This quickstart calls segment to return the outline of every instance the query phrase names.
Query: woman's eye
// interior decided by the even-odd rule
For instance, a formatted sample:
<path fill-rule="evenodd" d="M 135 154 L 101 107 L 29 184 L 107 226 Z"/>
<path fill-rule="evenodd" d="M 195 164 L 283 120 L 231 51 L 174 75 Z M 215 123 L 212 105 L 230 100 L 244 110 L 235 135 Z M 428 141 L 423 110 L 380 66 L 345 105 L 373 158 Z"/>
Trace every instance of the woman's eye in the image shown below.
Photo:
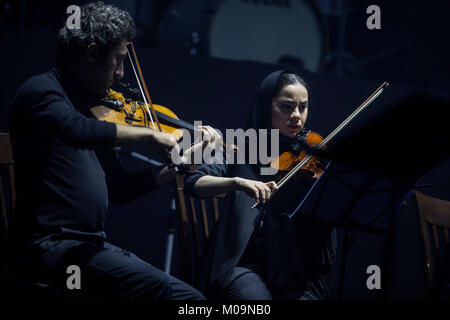
<path fill-rule="evenodd" d="M 301 113 L 305 111 L 304 110 L 309 106 L 306 104 L 302 104 L 299 106 L 299 110 Z"/>

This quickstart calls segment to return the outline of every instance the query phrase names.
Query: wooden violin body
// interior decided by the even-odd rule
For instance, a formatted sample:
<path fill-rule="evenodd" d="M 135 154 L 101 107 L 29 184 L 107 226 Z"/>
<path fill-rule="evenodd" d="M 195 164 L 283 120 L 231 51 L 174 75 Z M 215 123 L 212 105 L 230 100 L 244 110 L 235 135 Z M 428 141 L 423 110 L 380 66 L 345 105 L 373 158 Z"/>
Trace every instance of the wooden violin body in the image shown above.
<path fill-rule="evenodd" d="M 91 111 L 98 120 L 112 122 L 117 124 L 126 125 L 147 127 L 156 129 L 157 124 L 152 120 L 147 109 L 143 103 L 130 99 L 126 99 L 122 93 L 113 90 L 109 90 L 106 96 L 100 101 L 100 105 L 91 108 Z M 178 129 L 185 129 L 191 131 L 195 130 L 194 129 L 193 125 L 179 119 L 173 111 L 166 107 L 159 105 L 153 104 L 153 107 L 159 119 L 162 132 L 173 134 L 177 140 L 182 137 L 182 131 Z"/>
<path fill-rule="evenodd" d="M 280 176 L 284 176 L 285 173 L 291 170 L 299 163 L 308 156 L 307 152 L 303 148 L 299 154 L 289 151 L 284 152 L 276 159 L 271 163 L 272 167 L 280 171 Z M 311 174 L 305 173 L 305 170 L 313 174 L 313 178 L 319 178 L 323 171 L 320 159 L 316 157 L 311 157 L 301 168 L 297 175 L 300 177 L 307 176 L 311 176 Z M 309 146 L 314 146 L 319 145 L 323 141 L 323 137 L 319 134 L 315 132 L 309 131 L 303 139 L 305 143 Z"/>

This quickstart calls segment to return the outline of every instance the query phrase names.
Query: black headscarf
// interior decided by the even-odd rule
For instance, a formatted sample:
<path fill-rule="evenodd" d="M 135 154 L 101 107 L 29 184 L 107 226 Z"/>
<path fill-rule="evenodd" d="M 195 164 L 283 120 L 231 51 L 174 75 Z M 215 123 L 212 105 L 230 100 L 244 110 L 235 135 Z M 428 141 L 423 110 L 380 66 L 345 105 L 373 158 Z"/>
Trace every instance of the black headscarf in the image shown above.
<path fill-rule="evenodd" d="M 295 74 L 294 72 L 285 69 L 270 73 L 262 82 L 259 87 L 255 98 L 247 116 L 246 125 L 246 129 L 252 128 L 257 130 L 262 129 L 267 129 L 269 134 L 272 127 L 272 101 L 274 97 L 279 92 L 275 92 L 277 83 L 281 75 L 285 73 L 290 73 Z M 290 150 L 294 152 L 298 152 L 298 146 L 297 142 L 300 140 L 297 138 L 307 130 L 305 128 L 295 137 L 289 137 L 285 136 L 280 133 L 279 138 L 280 147 L 279 150 L 280 154 L 285 151 Z"/>
<path fill-rule="evenodd" d="M 263 80 L 258 89 L 256 97 L 250 110 L 247 118 L 246 129 L 253 128 L 257 130 L 260 129 L 271 129 L 272 125 L 271 112 L 272 100 L 275 94 L 275 87 L 278 80 L 283 73 L 287 73 L 287 70 L 279 70 L 271 73 Z"/>
<path fill-rule="evenodd" d="M 262 272 L 264 279 L 276 299 L 292 299 L 300 296 L 322 298 L 329 297 L 330 294 L 324 280 L 332 263 L 331 255 L 335 255 L 335 243 L 328 249 L 324 249 L 330 231 L 316 222 L 302 219 L 291 219 L 287 214 L 293 211 L 311 186 L 313 180 L 306 179 L 301 182 L 292 180 L 284 187 L 283 191 L 267 205 L 263 207 L 261 213 L 255 221 L 256 228 L 250 243 L 250 247 L 261 260 Z M 285 73 L 295 73 L 288 70 L 281 70 L 269 74 L 261 84 L 247 118 L 246 129 L 272 129 L 272 101 L 277 92 L 277 83 L 281 75 Z M 280 153 L 298 147 L 299 139 L 308 130 L 304 129 L 295 137 L 288 137 L 280 134 Z M 322 254 L 326 257 L 325 262 L 321 260 Z"/>

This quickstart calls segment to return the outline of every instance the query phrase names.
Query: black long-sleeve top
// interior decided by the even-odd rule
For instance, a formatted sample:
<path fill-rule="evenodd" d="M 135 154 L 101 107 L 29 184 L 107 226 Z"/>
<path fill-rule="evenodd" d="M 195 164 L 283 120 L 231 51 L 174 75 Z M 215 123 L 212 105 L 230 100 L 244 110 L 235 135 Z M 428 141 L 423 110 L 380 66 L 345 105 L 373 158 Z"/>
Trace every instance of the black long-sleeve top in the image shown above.
<path fill-rule="evenodd" d="M 89 109 L 98 101 L 96 97 L 91 96 L 74 74 L 60 71 L 55 68 L 48 72 L 32 77 L 24 83 L 15 96 L 9 116 L 9 129 L 14 153 L 17 196 L 17 209 L 13 216 L 11 228 L 22 241 L 31 241 L 46 235 L 70 231 L 75 233 L 100 234 L 104 233 L 104 225 L 109 199 L 116 204 L 126 203 L 152 190 L 156 185 L 150 169 L 143 172 L 127 173 L 122 167 L 112 148 L 116 135 L 116 124 L 97 120 L 90 113 Z"/>
<path fill-rule="evenodd" d="M 336 252 L 336 233 L 318 221 L 306 217 L 288 218 L 286 214 L 292 212 L 311 185 L 311 180 L 289 182 L 281 194 L 270 202 L 269 210 L 264 213 L 264 219 L 260 214 L 262 210 L 250 209 L 255 201 L 242 191 L 235 191 L 227 195 L 221 214 L 215 227 L 199 273 L 198 286 L 212 298 L 219 298 L 224 280 L 235 266 L 244 266 L 254 270 L 261 274 L 277 299 L 291 299 L 303 296 L 308 299 L 329 299 L 331 294 L 327 286 L 331 280 Z M 200 167 L 185 180 L 185 191 L 195 196 L 195 185 L 200 178 L 207 175 L 222 177 L 240 177 L 248 179 L 267 181 L 274 180 L 273 176 L 259 176 L 250 165 L 205 164 Z M 257 228 L 261 218 L 264 223 L 264 229 Z"/>

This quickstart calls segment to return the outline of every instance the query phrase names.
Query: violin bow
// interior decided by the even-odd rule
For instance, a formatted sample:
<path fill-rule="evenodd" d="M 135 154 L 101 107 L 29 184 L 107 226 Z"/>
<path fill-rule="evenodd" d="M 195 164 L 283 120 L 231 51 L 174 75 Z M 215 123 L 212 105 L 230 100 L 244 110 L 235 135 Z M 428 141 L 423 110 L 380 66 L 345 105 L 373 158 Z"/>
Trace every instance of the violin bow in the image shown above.
<path fill-rule="evenodd" d="M 317 145 L 316 149 L 321 149 L 328 143 L 340 132 L 345 128 L 351 120 L 352 120 L 374 101 L 384 90 L 390 83 L 384 82 L 357 108 L 338 126 L 319 144 Z M 308 155 L 303 159 L 281 179 L 277 184 L 278 188 L 270 194 L 270 197 L 274 196 L 302 167 L 314 156 Z M 260 201 L 258 199 L 251 208 L 255 208 L 259 205 Z"/>
<path fill-rule="evenodd" d="M 127 45 L 127 52 L 134 73 L 142 96 L 144 100 L 144 103 L 148 113 L 154 129 L 162 132 L 159 120 L 153 106 L 141 69 L 136 52 L 133 42 L 128 42 L 126 44 L 131 46 L 132 51 L 136 64 L 136 69 L 133 62 Z M 157 126 L 154 125 L 156 121 Z M 137 76 L 139 72 L 139 77 Z M 141 83 L 142 80 L 142 85 Z"/>

